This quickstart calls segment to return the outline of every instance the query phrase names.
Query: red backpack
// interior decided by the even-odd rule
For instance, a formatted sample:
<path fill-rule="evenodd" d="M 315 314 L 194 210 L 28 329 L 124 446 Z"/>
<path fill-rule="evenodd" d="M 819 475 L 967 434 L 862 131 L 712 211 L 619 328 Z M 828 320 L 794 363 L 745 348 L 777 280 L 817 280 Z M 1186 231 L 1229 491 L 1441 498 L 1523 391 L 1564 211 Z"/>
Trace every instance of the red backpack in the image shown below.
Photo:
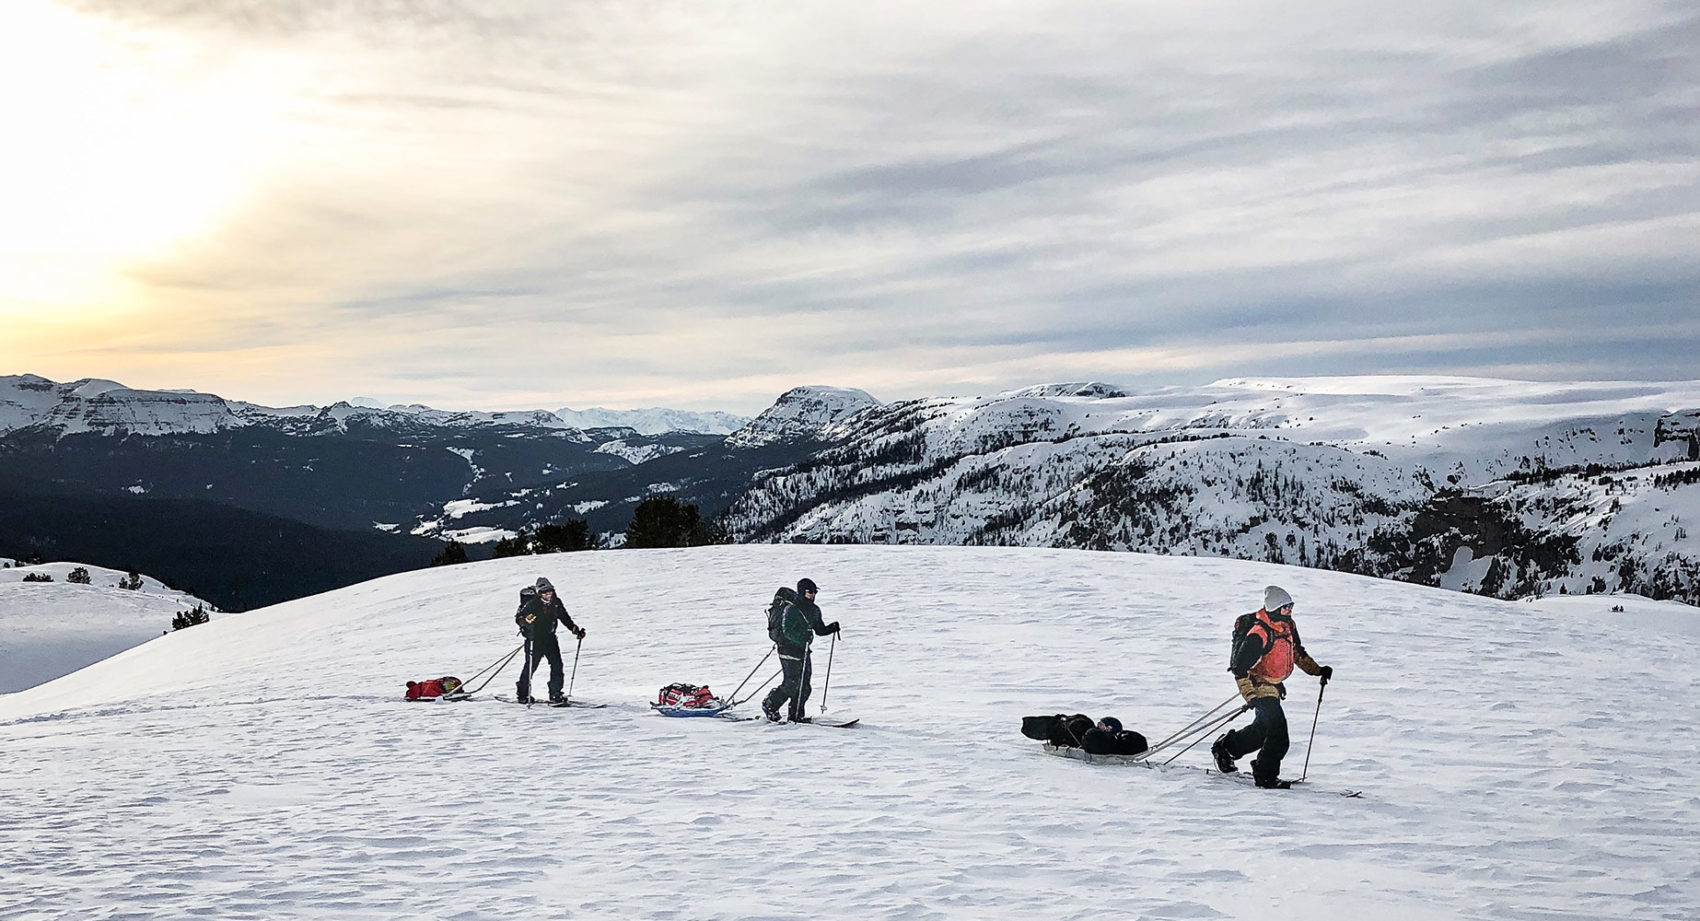
<path fill-rule="evenodd" d="M 460 688 L 462 682 L 456 677 L 444 677 L 419 682 L 409 681 L 406 688 L 405 697 L 409 700 L 436 698 L 455 691 Z"/>
<path fill-rule="evenodd" d="M 707 686 L 698 686 L 682 683 L 674 683 L 660 689 L 656 701 L 656 706 L 691 709 L 718 707 L 720 703 Z"/>

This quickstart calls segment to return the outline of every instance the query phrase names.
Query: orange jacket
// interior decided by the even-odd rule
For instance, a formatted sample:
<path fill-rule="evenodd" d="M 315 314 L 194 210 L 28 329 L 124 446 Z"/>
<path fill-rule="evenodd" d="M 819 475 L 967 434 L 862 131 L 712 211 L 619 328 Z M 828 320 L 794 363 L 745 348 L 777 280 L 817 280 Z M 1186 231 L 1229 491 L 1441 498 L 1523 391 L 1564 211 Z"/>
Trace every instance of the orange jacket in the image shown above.
<path fill-rule="evenodd" d="M 1256 614 L 1256 621 L 1246 633 L 1247 641 L 1257 638 L 1256 659 L 1245 667 L 1244 676 L 1236 679 L 1243 698 L 1249 702 L 1256 698 L 1284 696 L 1281 685 L 1291 674 L 1295 666 L 1311 675 L 1319 675 L 1322 669 L 1304 650 L 1295 624 L 1291 618 L 1276 617 L 1261 609 Z"/>

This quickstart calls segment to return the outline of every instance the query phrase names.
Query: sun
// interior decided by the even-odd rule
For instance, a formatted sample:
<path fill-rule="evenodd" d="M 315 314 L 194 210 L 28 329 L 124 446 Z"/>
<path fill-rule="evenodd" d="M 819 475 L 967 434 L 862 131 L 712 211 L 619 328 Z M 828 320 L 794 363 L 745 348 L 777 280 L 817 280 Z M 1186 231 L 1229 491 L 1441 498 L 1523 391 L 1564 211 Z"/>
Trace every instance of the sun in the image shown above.
<path fill-rule="evenodd" d="M 212 230 L 248 196 L 284 144 L 279 132 L 296 72 L 281 55 L 237 53 L 202 35 L 130 29 L 60 9 L 40 0 L 11 0 L 0 6 L 0 100 L 4 100 L 8 140 L 0 155 L 0 315 L 120 310 L 125 266 L 157 255 L 177 242 Z"/>

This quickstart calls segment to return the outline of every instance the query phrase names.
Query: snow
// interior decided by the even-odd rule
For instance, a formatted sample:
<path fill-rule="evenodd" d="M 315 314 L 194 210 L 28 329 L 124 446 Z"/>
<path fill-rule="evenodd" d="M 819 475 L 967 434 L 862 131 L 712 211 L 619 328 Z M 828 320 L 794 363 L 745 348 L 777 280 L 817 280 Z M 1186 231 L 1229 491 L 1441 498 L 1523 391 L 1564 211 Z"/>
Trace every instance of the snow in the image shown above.
<path fill-rule="evenodd" d="M 576 442 L 589 442 L 580 428 L 629 427 L 644 435 L 678 431 L 728 434 L 750 420 L 722 412 L 691 412 L 659 408 L 624 411 L 595 409 L 584 412 L 535 410 L 507 412 L 444 411 L 420 404 L 383 405 L 376 399 L 361 397 L 323 407 L 304 405 L 279 408 L 228 400 L 189 389 L 135 390 L 113 381 L 87 379 L 61 384 L 36 375 L 0 376 L 0 435 L 30 425 L 45 424 L 65 434 L 83 433 L 160 435 L 213 432 L 259 424 L 297 433 L 302 423 L 328 423 L 342 430 L 354 418 L 378 427 L 427 426 L 467 429 L 503 426 L 558 433 Z"/>
<path fill-rule="evenodd" d="M 71 562 L 57 562 L 25 567 L 6 559 L 7 567 L 0 569 L 0 694 L 15 692 L 60 677 L 168 632 L 175 614 L 199 605 L 216 611 L 201 600 L 165 587 L 160 581 L 144 576 L 140 589 L 130 590 L 116 587 L 124 572 Z M 88 570 L 90 584 L 71 584 L 66 578 L 78 567 Z M 25 575 L 50 574 L 52 583 L 25 583 Z"/>
<path fill-rule="evenodd" d="M 750 418 L 717 411 L 696 412 L 659 408 L 616 410 L 594 407 L 586 410 L 560 409 L 553 414 L 564 423 L 583 429 L 628 428 L 641 435 L 654 435 L 676 432 L 728 435 L 748 422 Z"/>
<path fill-rule="evenodd" d="M 632 444 L 624 440 L 615 440 L 600 445 L 594 449 L 594 453 L 608 454 L 620 457 L 635 465 L 644 463 L 654 459 L 683 451 L 683 447 L 655 444 Z"/>
<path fill-rule="evenodd" d="M 821 386 L 805 386 L 794 388 L 781 395 L 773 406 L 727 437 L 727 445 L 752 447 L 788 441 L 825 438 L 837 426 L 865 410 L 883 405 L 876 398 L 858 389 Z"/>
<path fill-rule="evenodd" d="M 473 513 L 517 505 L 518 500 L 510 500 L 494 503 L 486 503 L 471 499 L 458 499 L 444 503 L 442 509 L 445 516 L 450 519 L 457 519 Z"/>
<path fill-rule="evenodd" d="M 518 531 L 486 526 L 478 526 L 461 529 L 445 529 L 434 531 L 429 535 L 445 541 L 457 541 L 463 544 L 476 544 L 493 543 L 518 537 Z"/>
<path fill-rule="evenodd" d="M 1343 574 L 1236 561 L 1036 549 L 762 545 L 521 557 L 401 574 L 171 634 L 46 685 L 0 699 L 0 744 L 7 753 L 7 884 L 0 892 L 0 917 L 178 917 L 210 911 L 222 919 L 552 918 L 1198 918 L 1693 919 L 1700 904 L 1700 871 L 1690 846 L 1700 821 L 1700 678 L 1689 633 L 1649 625 L 1653 615 L 1692 625 L 1695 611 L 1631 598 L 1620 616 L 1600 613 L 1603 597 L 1507 602 Z M 1112 714 L 1156 740 L 1234 693 L 1224 666 L 1230 625 L 1272 582 L 1292 591 L 1308 649 L 1338 672 L 1321 705 L 1307 789 L 1264 792 L 1210 778 L 1202 745 L 1164 771 L 1089 765 L 1048 756 L 1018 732 L 1021 716 L 1066 711 Z M 854 730 L 663 719 L 644 706 L 661 684 L 689 680 L 728 694 L 767 650 L 761 608 L 774 589 L 806 574 L 819 582 L 826 618 L 844 623 L 842 641 L 817 647 L 815 700 L 864 718 Z M 612 705 L 602 710 L 527 709 L 486 699 L 457 704 L 404 704 L 404 680 L 471 673 L 511 651 L 514 592 L 540 574 L 550 577 L 587 633 L 574 694 Z M 1300 773 L 1317 685 L 1301 674 L 1286 705 L 1295 740 L 1285 774 Z M 512 667 L 487 690 L 511 690 Z M 1362 788 L 1362 800 L 1325 795 Z"/>

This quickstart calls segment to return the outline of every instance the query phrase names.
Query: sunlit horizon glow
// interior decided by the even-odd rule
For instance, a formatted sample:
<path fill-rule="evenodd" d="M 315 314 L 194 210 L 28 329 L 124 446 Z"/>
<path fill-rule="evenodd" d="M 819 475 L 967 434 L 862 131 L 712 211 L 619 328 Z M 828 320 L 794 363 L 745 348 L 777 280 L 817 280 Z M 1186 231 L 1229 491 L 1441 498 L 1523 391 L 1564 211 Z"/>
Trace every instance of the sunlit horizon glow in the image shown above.
<path fill-rule="evenodd" d="M 859 387 L 885 399 L 1006 389 L 1055 379 L 1179 385 L 1244 374 L 1422 373 L 1593 379 L 1697 378 L 1700 219 L 1699 16 L 1681 3 L 1522 2 L 1367 11 L 1316 3 L 1153 8 L 1068 3 L 869 5 L 512 0 L 423 6 L 300 0 L 139 5 L 119 0 L 15 0 L 0 7 L 0 70 L 10 139 L 0 152 L 0 372 L 107 378 L 144 388 L 191 388 L 272 406 L 367 397 L 453 409 L 670 406 L 754 413 L 797 383 Z"/>
<path fill-rule="evenodd" d="M 5 278 L 0 317 L 11 319 L 45 310 L 102 323 L 144 306 L 150 295 L 125 279 L 127 266 L 164 255 L 179 241 L 211 231 L 236 208 L 265 161 L 268 128 L 277 123 L 285 91 L 278 61 L 268 56 L 239 56 L 168 34 L 118 34 L 114 28 L 35 0 L 20 0 L 0 14 L 0 84 L 8 87 L 12 142 L 0 147 L 0 199 L 7 203 L 0 229 L 0 269 Z"/>

